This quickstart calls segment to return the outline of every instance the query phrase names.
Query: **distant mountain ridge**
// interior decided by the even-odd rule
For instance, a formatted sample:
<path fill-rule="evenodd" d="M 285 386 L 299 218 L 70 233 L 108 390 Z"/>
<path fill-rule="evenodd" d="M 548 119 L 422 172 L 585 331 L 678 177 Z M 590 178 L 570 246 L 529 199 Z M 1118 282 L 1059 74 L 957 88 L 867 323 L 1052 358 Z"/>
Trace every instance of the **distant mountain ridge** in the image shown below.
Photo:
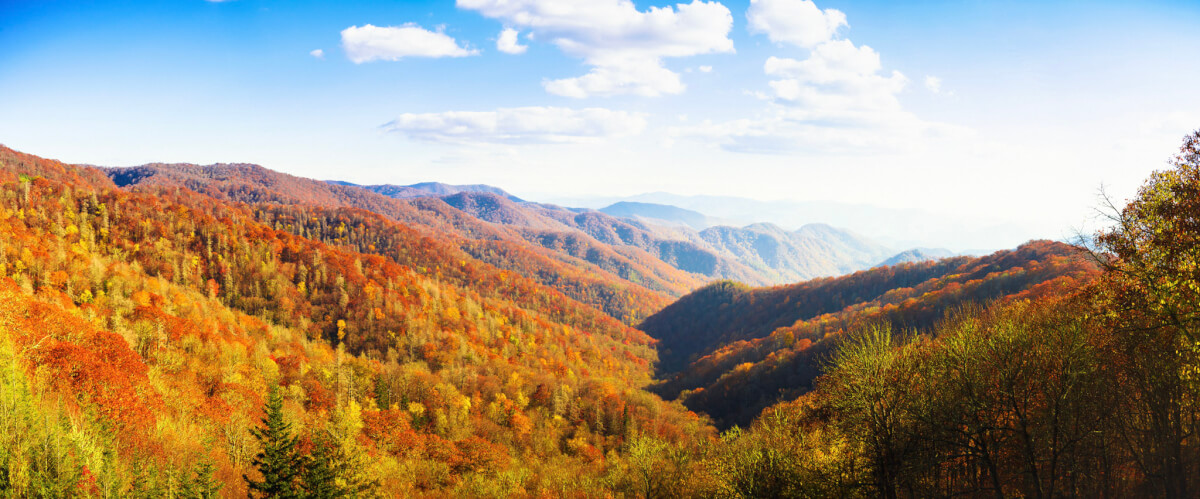
<path fill-rule="evenodd" d="M 696 230 L 702 230 L 716 224 L 705 214 L 671 205 L 664 204 L 623 201 L 615 203 L 603 208 L 598 211 L 620 218 L 643 218 L 653 222 L 660 221 L 670 225 L 685 225 Z"/>
<path fill-rule="evenodd" d="M 820 201 L 762 200 L 730 196 L 700 195 L 683 195 L 666 192 L 653 192 L 629 196 L 553 198 L 552 202 L 599 209 L 620 202 L 631 202 L 670 205 L 726 220 L 725 225 L 739 225 L 760 222 L 769 222 L 791 229 L 811 223 L 824 223 L 869 235 L 878 242 L 898 249 L 920 246 L 946 247 L 965 254 L 986 254 L 999 249 L 1012 247 L 1035 236 L 1028 227 L 995 219 L 977 216 L 966 217 L 950 213 L 933 213 L 913 208 L 890 208 L 865 204 Z"/>
<path fill-rule="evenodd" d="M 598 211 L 522 201 L 500 188 L 483 184 L 457 185 L 429 182 L 406 185 L 359 185 L 343 181 L 312 181 L 249 164 L 221 164 L 205 166 L 185 164 L 151 164 L 135 167 L 106 170 L 117 185 L 182 185 L 198 192 L 244 202 L 279 202 L 291 205 L 299 200 L 367 209 L 401 221 L 454 232 L 467 237 L 521 241 L 566 257 L 580 260 L 655 291 L 679 295 L 712 279 L 730 279 L 756 286 L 797 282 L 820 277 L 836 276 L 872 267 L 894 254 L 892 250 L 865 237 L 824 224 L 810 224 L 790 232 L 767 222 L 738 227 L 713 224 L 721 221 L 692 210 L 655 203 L 617 203 Z M 460 215 L 445 212 L 448 207 Z"/>
<path fill-rule="evenodd" d="M 953 252 L 943 248 L 914 248 L 896 254 L 880 263 L 876 266 L 890 266 L 905 263 L 913 263 L 938 260 L 944 258 L 955 256 Z"/>
<path fill-rule="evenodd" d="M 576 230 L 608 245 L 641 250 L 679 269 L 719 279 L 732 279 L 754 285 L 781 284 L 821 277 L 840 275 L 870 267 L 892 254 L 892 250 L 860 235 L 824 224 L 811 224 L 790 232 L 770 223 L 753 224 L 743 227 L 716 225 L 697 230 L 690 224 L 705 225 L 710 219 L 703 214 L 666 205 L 628 204 L 609 210 L 619 213 L 632 213 L 634 217 L 620 217 L 601 211 L 567 209 L 556 205 L 512 202 L 494 194 L 481 192 L 462 192 L 440 199 L 482 220 L 507 227 L 519 227 L 528 241 L 559 249 Z M 664 225 L 638 213 L 671 217 L 675 221 L 688 220 L 692 223 Z M 573 253 L 580 257 L 581 249 Z"/>
<path fill-rule="evenodd" d="M 776 284 L 801 281 L 814 278 L 840 275 L 869 267 L 887 256 L 892 251 L 861 236 L 823 224 L 811 224 L 790 232 L 770 223 L 758 223 L 742 227 L 717 226 L 708 228 L 700 232 L 700 236 L 713 248 L 721 254 L 728 255 L 763 272 Z"/>
<path fill-rule="evenodd" d="M 524 200 L 507 192 L 500 188 L 483 184 L 455 185 L 436 182 L 424 182 L 407 185 L 380 184 L 376 185 L 361 185 L 339 180 L 326 180 L 327 183 L 361 188 L 391 197 L 403 199 L 429 196 L 442 197 L 465 192 L 472 193 L 488 193 L 495 194 L 516 202 L 523 202 Z"/>
<path fill-rule="evenodd" d="M 480 192 L 462 192 L 439 199 L 481 220 L 514 230 L 531 243 L 593 262 L 603 267 L 615 257 L 608 252 L 614 251 L 623 258 L 639 261 L 661 261 L 679 270 L 713 278 L 733 279 L 750 283 L 767 284 L 772 281 L 749 266 L 706 247 L 697 237 L 688 237 L 687 229 L 662 227 L 634 219 L 617 218 L 594 210 L 578 211 L 549 204 L 519 203 L 492 193 Z"/>

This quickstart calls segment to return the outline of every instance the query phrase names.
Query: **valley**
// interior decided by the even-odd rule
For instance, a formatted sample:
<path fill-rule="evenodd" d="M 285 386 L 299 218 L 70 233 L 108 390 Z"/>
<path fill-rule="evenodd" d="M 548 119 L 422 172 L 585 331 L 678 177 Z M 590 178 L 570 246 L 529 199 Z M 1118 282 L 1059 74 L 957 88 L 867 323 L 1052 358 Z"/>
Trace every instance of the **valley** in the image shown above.
<path fill-rule="evenodd" d="M 204 490 L 239 496 L 258 482 L 240 477 L 262 464 L 257 420 L 291 427 L 305 466 L 329 466 L 332 486 L 342 494 L 433 495 L 630 494 L 653 486 L 677 495 L 869 492 L 896 485 L 889 481 L 843 484 L 834 468 L 892 466 L 866 453 L 880 442 L 855 440 L 903 422 L 909 435 L 947 430 L 925 419 L 875 420 L 855 404 L 887 404 L 888 410 L 922 411 L 905 383 L 949 383 L 947 390 L 967 389 L 961 376 L 997 376 L 1029 397 L 1056 396 L 1074 418 L 1095 418 L 1091 424 L 1137 424 L 1089 412 L 1095 399 L 1072 399 L 1054 383 L 1117 383 L 1100 364 L 1080 364 L 1043 384 L 1026 377 L 1066 362 L 1097 362 L 1119 343 L 1127 313 L 1099 313 L 1142 294 L 1136 276 L 1117 269 L 1145 266 L 1142 246 L 1125 247 L 1119 230 L 1099 235 L 1111 257 L 1059 242 L 1037 241 L 976 258 L 920 248 L 898 254 L 853 233 L 815 224 L 790 233 L 773 225 L 706 226 L 708 217 L 660 205 L 613 208 L 618 215 L 523 201 L 496 188 L 476 186 L 359 186 L 294 177 L 254 165 L 155 164 L 129 168 L 78 167 L 2 148 L 3 210 L 0 214 L 0 309 L 4 482 L 25 493 L 78 490 L 85 495 L 167 494 L 190 497 Z M 785 453 L 819 452 L 822 457 L 754 464 L 743 461 L 767 450 Z M 1075 490 L 1137 490 L 1156 482 L 1075 484 Z M 931 490 L 983 490 L 978 482 L 920 482 Z M 916 454 L 924 474 L 954 465 L 933 455 Z M 925 364 L 948 355 L 952 371 Z M 976 362 L 1006 363 L 974 372 Z M 1044 411 L 1056 406 L 1035 405 L 1015 410 Z M 1020 446 L 998 439 L 996 451 Z M 1184 175 L 1195 165 L 1179 159 Z"/>
<path fill-rule="evenodd" d="M 317 499 L 1200 498 L 1200 91 L 1200 65 L 1185 62 L 1200 42 L 1200 1 L 1088 2 L 884 2 L 864 0 L 124 0 L 0 1 L 0 499 Z"/>

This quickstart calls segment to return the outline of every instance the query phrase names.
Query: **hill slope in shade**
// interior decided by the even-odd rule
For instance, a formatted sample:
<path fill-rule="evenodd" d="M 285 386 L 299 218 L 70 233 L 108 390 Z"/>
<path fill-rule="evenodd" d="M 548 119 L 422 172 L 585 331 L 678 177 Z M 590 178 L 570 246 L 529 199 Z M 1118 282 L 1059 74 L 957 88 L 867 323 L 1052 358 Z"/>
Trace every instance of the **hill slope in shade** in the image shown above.
<path fill-rule="evenodd" d="M 639 327 L 659 341 L 660 373 L 668 378 L 654 390 L 668 399 L 680 396 L 688 407 L 711 415 L 720 425 L 747 424 L 763 408 L 783 399 L 793 398 L 811 388 L 811 382 L 821 371 L 821 355 L 827 353 L 844 333 L 858 325 L 877 322 L 892 323 L 897 330 L 930 328 L 948 312 L 967 304 L 1035 297 L 1072 289 L 1092 279 L 1098 270 L 1072 247 L 1060 243 L 1037 241 L 980 258 L 958 257 L 872 269 L 836 278 L 819 279 L 794 285 L 754 289 L 733 283 L 716 283 L 684 297 L 643 322 Z"/>

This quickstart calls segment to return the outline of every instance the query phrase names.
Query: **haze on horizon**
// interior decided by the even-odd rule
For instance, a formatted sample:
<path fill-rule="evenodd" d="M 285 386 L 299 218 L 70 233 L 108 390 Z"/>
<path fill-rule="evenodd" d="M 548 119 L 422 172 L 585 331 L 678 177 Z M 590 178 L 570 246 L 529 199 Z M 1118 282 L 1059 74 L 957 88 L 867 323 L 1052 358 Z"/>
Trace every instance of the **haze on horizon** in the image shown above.
<path fill-rule="evenodd" d="M 0 8 L 0 144 L 69 162 L 122 166 L 156 162 L 249 162 L 297 175 L 370 184 L 430 181 L 494 184 L 528 200 L 551 201 L 614 198 L 655 191 L 835 205 L 868 205 L 893 212 L 927 214 L 930 222 L 912 227 L 910 240 L 960 249 L 1010 247 L 1030 238 L 1060 239 L 1087 225 L 1102 185 L 1119 201 L 1131 196 L 1150 171 L 1162 168 L 1183 135 L 1200 126 L 1200 95 L 1183 82 L 1200 81 L 1200 67 L 1187 57 L 1200 42 L 1200 4 L 1182 1 L 1051 4 L 1029 2 L 919 3 L 787 0 L 656 2 L 617 0 L 480 0 L 392 2 L 190 1 L 180 2 L 106 2 L 6 1 Z M 960 229 L 970 224 L 987 229 L 970 235 Z"/>

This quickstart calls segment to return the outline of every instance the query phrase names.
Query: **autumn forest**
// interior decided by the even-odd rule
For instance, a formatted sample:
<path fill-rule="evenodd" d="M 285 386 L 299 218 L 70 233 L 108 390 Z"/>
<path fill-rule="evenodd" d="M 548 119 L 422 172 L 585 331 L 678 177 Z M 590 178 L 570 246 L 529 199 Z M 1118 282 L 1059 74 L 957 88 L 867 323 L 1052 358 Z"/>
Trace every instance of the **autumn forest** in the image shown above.
<path fill-rule="evenodd" d="M 1125 204 L 1104 206 L 1105 228 L 1070 241 L 1037 240 L 983 256 L 950 256 L 865 268 L 845 275 L 776 282 L 801 268 L 717 248 L 715 235 L 681 236 L 638 220 L 514 200 L 493 192 L 421 193 L 305 179 L 250 165 L 153 164 L 129 169 L 71 165 L 0 147 L 0 497 L 1131 497 L 1194 497 L 1200 494 L 1200 142 L 1199 132 Z M 793 255 L 846 255 L 854 243 L 785 236 Z M 762 231 L 721 238 L 722 249 L 767 235 Z"/>

